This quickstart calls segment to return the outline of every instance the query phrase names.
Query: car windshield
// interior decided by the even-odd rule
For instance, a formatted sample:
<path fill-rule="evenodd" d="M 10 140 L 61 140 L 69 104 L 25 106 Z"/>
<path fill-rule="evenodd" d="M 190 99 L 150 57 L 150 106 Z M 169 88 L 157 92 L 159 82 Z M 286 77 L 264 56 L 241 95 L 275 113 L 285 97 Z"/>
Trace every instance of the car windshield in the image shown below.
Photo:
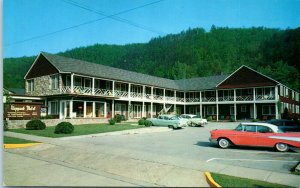
<path fill-rule="evenodd" d="M 180 118 L 178 116 L 174 116 L 169 119 L 171 120 L 178 120 Z"/>
<path fill-rule="evenodd" d="M 240 124 L 233 130 L 240 131 L 244 130 L 243 129 L 243 126 L 244 125 Z"/>
<path fill-rule="evenodd" d="M 191 117 L 193 118 L 201 118 L 201 116 L 197 115 L 195 116 Z"/>

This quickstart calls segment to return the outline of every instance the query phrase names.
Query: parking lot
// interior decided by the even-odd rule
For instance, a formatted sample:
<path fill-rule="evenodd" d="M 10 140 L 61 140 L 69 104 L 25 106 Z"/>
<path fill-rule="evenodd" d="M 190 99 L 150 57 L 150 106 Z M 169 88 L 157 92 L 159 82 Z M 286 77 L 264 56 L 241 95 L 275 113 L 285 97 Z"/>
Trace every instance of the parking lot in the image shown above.
<path fill-rule="evenodd" d="M 237 147 L 226 149 L 221 149 L 216 146 L 209 143 L 208 139 L 210 135 L 209 130 L 218 129 L 234 128 L 239 123 L 210 123 L 204 127 L 187 127 L 183 129 L 174 130 L 166 128 L 164 131 L 139 134 L 99 135 L 58 139 L 51 141 L 51 143 L 24 149 L 12 150 L 6 151 L 10 154 L 15 154 L 27 157 L 43 159 L 48 162 L 59 163 L 66 163 L 74 168 L 83 168 L 101 171 L 103 173 L 108 173 L 127 178 L 131 178 L 153 183 L 152 185 L 175 186 L 169 180 L 174 178 L 185 171 L 191 176 L 192 180 L 197 178 L 195 174 L 206 171 L 218 172 L 222 173 L 234 169 L 239 173 L 244 169 L 248 170 L 255 169 L 267 177 L 261 179 L 266 179 L 271 173 L 276 172 L 286 174 L 291 174 L 290 169 L 296 165 L 300 159 L 300 153 L 297 151 L 292 151 L 281 153 L 269 148 L 259 148 Z M 169 179 L 162 180 L 162 176 L 171 171 L 174 172 L 174 177 L 170 175 Z M 192 182 L 189 178 L 176 185 L 184 186 L 188 182 Z M 250 175 L 246 176 L 250 178 L 256 174 L 249 174 Z M 190 184 L 190 186 L 195 186 L 195 184 Z"/>

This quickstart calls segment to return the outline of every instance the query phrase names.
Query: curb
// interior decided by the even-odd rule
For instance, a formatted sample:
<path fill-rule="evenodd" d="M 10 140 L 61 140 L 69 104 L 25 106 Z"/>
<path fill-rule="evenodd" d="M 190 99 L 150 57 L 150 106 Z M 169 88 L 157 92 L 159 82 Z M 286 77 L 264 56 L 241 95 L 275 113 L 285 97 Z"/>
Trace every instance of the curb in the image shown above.
<path fill-rule="evenodd" d="M 205 172 L 204 174 L 206 178 L 206 180 L 210 187 L 222 187 L 217 183 L 215 182 L 210 173 L 211 172 Z"/>
<path fill-rule="evenodd" d="M 43 143 L 29 143 L 27 144 L 4 144 L 4 148 L 7 149 L 21 148 L 28 147 L 41 144 Z"/>

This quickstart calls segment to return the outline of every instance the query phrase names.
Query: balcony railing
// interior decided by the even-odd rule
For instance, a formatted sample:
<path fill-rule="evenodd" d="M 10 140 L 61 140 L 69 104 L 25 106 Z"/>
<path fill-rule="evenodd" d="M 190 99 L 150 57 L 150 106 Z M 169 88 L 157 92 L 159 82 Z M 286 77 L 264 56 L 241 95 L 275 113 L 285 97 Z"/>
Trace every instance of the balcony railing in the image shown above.
<path fill-rule="evenodd" d="M 122 97 L 127 98 L 128 96 L 128 92 L 126 91 L 115 90 L 114 93 L 115 91 L 115 95 L 113 96 L 118 97 Z"/>
<path fill-rule="evenodd" d="M 165 98 L 166 101 L 175 101 L 175 97 L 167 96 Z"/>
<path fill-rule="evenodd" d="M 200 102 L 200 98 L 186 98 L 186 102 Z"/>
<path fill-rule="evenodd" d="M 275 96 L 273 95 L 256 95 L 256 100 L 275 100 Z"/>
<path fill-rule="evenodd" d="M 216 97 L 202 97 L 202 102 L 215 102 L 216 101 Z"/>
<path fill-rule="evenodd" d="M 159 95 L 153 95 L 153 100 L 163 100 L 163 96 Z"/>
<path fill-rule="evenodd" d="M 133 98 L 141 98 L 139 99 L 143 98 L 143 94 L 142 93 L 130 92 L 130 97 Z"/>
<path fill-rule="evenodd" d="M 184 99 L 184 98 L 177 97 L 176 100 L 178 102 L 185 102 Z"/>
<path fill-rule="evenodd" d="M 93 93 L 92 88 L 88 87 L 74 86 L 73 89 L 73 93 L 76 94 L 87 95 L 108 96 L 112 96 L 124 98 L 129 98 L 129 96 L 128 91 L 126 91 L 114 90 L 114 94 L 112 90 L 106 89 L 95 88 Z M 183 98 L 171 96 L 153 95 L 152 95 L 148 93 L 143 94 L 143 93 L 130 92 L 130 96 L 131 98 L 140 99 L 147 99 L 151 100 L 162 101 L 165 99 L 165 101 L 174 102 L 200 102 L 200 98 L 186 98 L 186 100 Z M 255 99 L 253 95 L 242 95 L 240 96 L 236 96 L 235 102 L 236 101 L 252 101 L 254 100 L 258 101 L 267 100 L 275 100 L 275 95 L 255 95 Z M 54 94 L 71 94 L 71 87 L 69 86 L 63 86 Z M 218 97 L 218 101 L 234 101 L 234 96 L 225 96 L 223 97 Z M 202 97 L 202 102 L 216 102 L 216 97 Z"/>
<path fill-rule="evenodd" d="M 225 96 L 223 97 L 218 97 L 218 101 L 234 101 L 234 96 Z"/>

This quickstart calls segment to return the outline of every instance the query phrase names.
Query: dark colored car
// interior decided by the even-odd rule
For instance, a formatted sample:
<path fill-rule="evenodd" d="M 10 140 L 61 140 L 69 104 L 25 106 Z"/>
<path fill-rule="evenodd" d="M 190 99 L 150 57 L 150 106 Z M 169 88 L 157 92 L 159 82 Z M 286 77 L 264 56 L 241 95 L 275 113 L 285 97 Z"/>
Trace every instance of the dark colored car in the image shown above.
<path fill-rule="evenodd" d="M 269 120 L 265 122 L 278 126 L 278 128 L 285 132 L 300 132 L 300 125 L 299 123 L 292 120 L 280 119 L 271 119 L 273 120 Z"/>

